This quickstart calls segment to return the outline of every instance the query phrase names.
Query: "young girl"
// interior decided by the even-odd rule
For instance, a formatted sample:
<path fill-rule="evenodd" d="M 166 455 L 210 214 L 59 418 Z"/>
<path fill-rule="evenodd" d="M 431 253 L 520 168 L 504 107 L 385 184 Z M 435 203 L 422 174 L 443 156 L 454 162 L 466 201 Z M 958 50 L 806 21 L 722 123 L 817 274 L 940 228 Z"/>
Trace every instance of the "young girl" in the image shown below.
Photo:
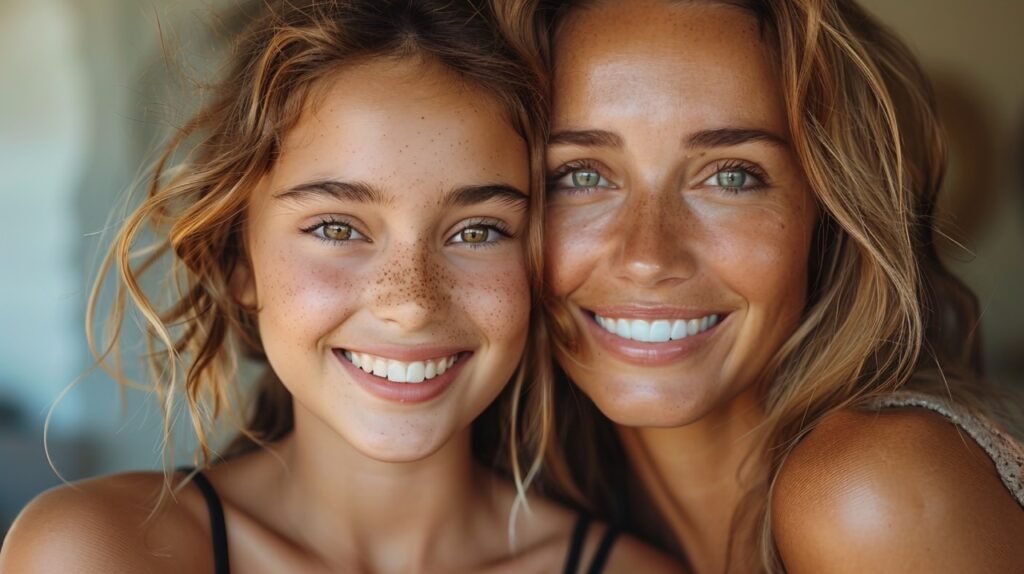
<path fill-rule="evenodd" d="M 1024 572 L 1024 449 L 1007 431 L 1022 430 L 1020 417 L 980 381 L 976 305 L 970 292 L 944 268 L 935 251 L 932 211 L 945 167 L 945 152 L 928 83 L 905 47 L 851 0 L 595 0 L 551 3 L 554 67 L 546 242 L 551 312 L 560 365 L 591 402 L 569 392 L 561 416 L 568 445 L 607 445 L 596 432 L 620 439 L 621 450 L 569 449 L 582 493 L 600 511 L 622 519 L 685 558 L 696 572 Z"/>
<path fill-rule="evenodd" d="M 524 384 L 545 385 L 530 376 L 533 360 L 520 361 L 530 333 L 531 299 L 537 289 L 540 153 L 544 115 L 541 79 L 526 12 L 513 2 L 355 0 L 271 3 L 239 44 L 237 61 L 215 99 L 178 135 L 156 170 L 148 197 L 122 228 L 111 253 L 123 286 L 146 321 L 157 352 L 157 388 L 168 401 L 183 396 L 203 447 L 202 470 L 183 470 L 171 479 L 180 488 L 154 513 L 154 502 L 166 482 L 161 474 L 131 474 L 97 479 L 44 494 L 25 510 L 10 534 L 0 564 L 3 572 L 546 572 L 636 568 L 646 572 L 674 570 L 660 555 L 626 538 L 613 545 L 614 532 L 544 500 L 534 500 L 517 520 L 509 519 L 525 487 L 517 444 L 509 452 L 518 488 L 487 466 L 495 459 L 494 435 L 542 450 L 546 431 L 525 418 L 517 430 L 514 409 Z M 262 385 L 248 429 L 225 457 L 209 456 L 208 429 L 233 399 L 236 344 L 264 357 L 272 371 Z M 172 281 L 180 290 L 169 309 L 160 309 L 139 287 L 138 278 L 152 260 L 133 267 L 131 251 L 147 224 L 161 237 L 153 252 L 174 254 Z M 475 434 L 470 427 L 519 368 L 514 385 Z M 164 162 L 195 137 L 198 141 L 179 170 L 165 170 Z M 532 346 L 543 345 L 543 333 L 537 330 Z"/>

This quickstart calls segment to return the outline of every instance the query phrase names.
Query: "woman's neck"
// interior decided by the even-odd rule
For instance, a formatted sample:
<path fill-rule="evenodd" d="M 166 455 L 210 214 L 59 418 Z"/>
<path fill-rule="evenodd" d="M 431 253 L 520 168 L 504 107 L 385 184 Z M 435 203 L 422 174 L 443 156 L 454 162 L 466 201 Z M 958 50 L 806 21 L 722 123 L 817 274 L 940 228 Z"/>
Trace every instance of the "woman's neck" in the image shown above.
<path fill-rule="evenodd" d="M 437 570 L 437 564 L 451 564 L 450 558 L 464 556 L 467 547 L 472 548 L 476 532 L 492 532 L 508 511 L 491 491 L 493 475 L 475 465 L 472 459 L 469 428 L 455 436 L 437 452 L 417 462 L 399 463 L 374 460 L 360 453 L 315 417 L 297 408 L 295 429 L 277 451 L 285 465 L 280 466 L 278 510 L 295 542 L 307 548 L 329 564 L 347 565 L 357 556 L 361 565 L 374 572 Z"/>
<path fill-rule="evenodd" d="M 725 406 L 689 425 L 673 428 L 643 428 L 618 426 L 618 430 L 627 454 L 648 495 L 672 530 L 695 572 L 723 572 L 726 566 L 734 515 L 744 496 L 756 484 L 761 468 L 759 424 L 763 421 L 762 412 L 755 399 L 753 391 L 737 397 Z"/>

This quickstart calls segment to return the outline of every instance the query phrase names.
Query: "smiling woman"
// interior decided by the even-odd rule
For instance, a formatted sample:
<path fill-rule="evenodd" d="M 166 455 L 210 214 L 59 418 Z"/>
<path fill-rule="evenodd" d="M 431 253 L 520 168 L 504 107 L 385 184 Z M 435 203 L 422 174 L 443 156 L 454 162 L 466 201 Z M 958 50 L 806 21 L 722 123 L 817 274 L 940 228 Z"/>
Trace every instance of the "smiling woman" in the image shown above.
<path fill-rule="evenodd" d="M 547 308 L 561 369 L 589 401 L 574 393 L 569 381 L 560 386 L 562 435 L 576 480 L 560 488 L 684 558 L 696 572 L 914 572 L 1024 571 L 1024 449 L 1009 433 L 1022 431 L 1021 419 L 982 380 L 974 334 L 978 318 L 972 296 L 936 256 L 931 214 L 946 162 L 928 83 L 903 45 L 850 0 L 597 1 L 551 2 L 540 14 L 553 34 L 553 98 L 546 239 Z"/>
<path fill-rule="evenodd" d="M 126 295 L 147 323 L 154 367 L 153 389 L 163 397 L 167 426 L 184 400 L 201 445 L 196 468 L 104 477 L 45 493 L 18 518 L 0 556 L 0 572 L 483 572 L 677 571 L 664 556 L 601 524 L 534 496 L 527 512 L 518 513 L 551 429 L 543 422 L 550 379 L 543 375 L 545 333 L 530 307 L 540 290 L 541 154 L 545 119 L 543 74 L 529 13 L 520 1 L 293 1 L 259 3 L 262 12 L 239 42 L 238 58 L 215 99 L 172 142 L 152 177 L 149 194 L 123 226 L 108 258 L 119 279 L 114 335 L 97 353 L 106 366 L 115 365 Z M 216 453 L 208 434 L 238 393 L 235 365 L 240 349 L 264 359 L 269 369 L 238 438 L 224 453 Z M 173 258 L 171 305 L 165 308 L 140 288 L 140 277 L 162 254 Z M 179 151 L 189 152 L 178 170 L 164 166 Z M 147 226 L 157 243 L 144 246 Z"/>

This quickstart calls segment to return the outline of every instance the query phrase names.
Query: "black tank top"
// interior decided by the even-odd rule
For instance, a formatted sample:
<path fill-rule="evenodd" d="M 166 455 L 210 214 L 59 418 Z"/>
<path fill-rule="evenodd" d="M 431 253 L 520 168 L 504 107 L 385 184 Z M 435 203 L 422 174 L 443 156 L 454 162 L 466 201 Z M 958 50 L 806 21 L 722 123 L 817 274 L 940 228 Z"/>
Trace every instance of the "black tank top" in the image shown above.
<path fill-rule="evenodd" d="M 221 501 L 213 486 L 203 474 L 189 469 L 182 469 L 183 472 L 193 472 L 192 480 L 202 494 L 207 506 L 210 518 L 215 574 L 230 574 L 226 523 Z M 564 574 L 577 574 L 580 570 L 580 562 L 587 532 L 592 521 L 588 515 L 580 513 L 574 527 L 563 571 Z M 584 572 L 588 574 L 601 574 L 609 556 L 613 544 L 619 533 L 616 528 L 609 526 L 603 535 L 591 562 Z"/>

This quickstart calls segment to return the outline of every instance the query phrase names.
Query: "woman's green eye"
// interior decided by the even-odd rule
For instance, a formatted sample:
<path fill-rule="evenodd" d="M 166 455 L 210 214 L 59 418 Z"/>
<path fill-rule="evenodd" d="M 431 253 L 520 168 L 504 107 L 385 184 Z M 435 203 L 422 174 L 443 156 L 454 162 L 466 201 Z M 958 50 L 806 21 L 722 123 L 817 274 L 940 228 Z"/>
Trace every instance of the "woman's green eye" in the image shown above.
<path fill-rule="evenodd" d="M 580 170 L 572 173 L 572 182 L 574 186 L 581 187 L 595 187 L 600 183 L 601 177 L 597 171 L 591 170 Z"/>
<path fill-rule="evenodd" d="M 323 225 L 322 230 L 323 236 L 327 239 L 337 241 L 343 241 L 351 239 L 352 235 L 352 228 L 348 225 L 337 223 L 329 223 Z"/>
<path fill-rule="evenodd" d="M 554 171 L 549 177 L 547 181 L 548 188 L 553 196 L 574 197 L 590 196 L 594 194 L 600 194 L 608 190 L 617 189 L 615 185 L 607 179 L 603 173 L 605 169 L 592 160 L 580 161 L 567 162 Z"/>
<path fill-rule="evenodd" d="M 702 182 L 702 185 L 718 189 L 725 193 L 734 194 L 744 192 L 750 192 L 762 189 L 766 186 L 765 181 L 758 168 L 728 165 L 718 167 L 716 172 Z"/>
<path fill-rule="evenodd" d="M 461 242 L 474 244 L 483 243 L 487 241 L 489 234 L 489 229 L 479 226 L 475 226 L 473 227 L 469 227 L 461 231 L 459 235 Z"/>
<path fill-rule="evenodd" d="M 718 186 L 725 188 L 744 188 L 750 176 L 743 170 L 731 169 L 721 171 L 716 174 L 716 182 Z"/>

